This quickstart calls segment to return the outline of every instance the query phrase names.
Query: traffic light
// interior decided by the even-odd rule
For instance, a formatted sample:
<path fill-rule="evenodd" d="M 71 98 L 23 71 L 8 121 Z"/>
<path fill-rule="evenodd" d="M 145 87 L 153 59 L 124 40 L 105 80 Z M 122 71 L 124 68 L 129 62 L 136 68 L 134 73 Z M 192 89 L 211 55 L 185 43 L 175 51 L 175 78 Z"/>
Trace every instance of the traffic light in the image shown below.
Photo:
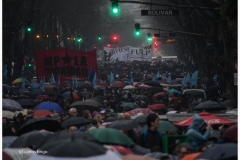
<path fill-rule="evenodd" d="M 80 35 L 78 33 L 77 38 L 77 42 L 80 43 L 82 39 Z"/>
<path fill-rule="evenodd" d="M 156 41 L 154 44 L 155 48 L 159 47 L 158 46 L 158 43 Z"/>
<path fill-rule="evenodd" d="M 101 40 L 102 39 L 101 34 L 98 34 L 98 40 Z"/>
<path fill-rule="evenodd" d="M 32 65 L 33 64 L 29 63 L 28 66 L 31 67 Z"/>
<path fill-rule="evenodd" d="M 147 39 L 148 41 L 152 41 L 152 37 L 150 33 L 147 33 Z"/>
<path fill-rule="evenodd" d="M 115 15 L 116 14 L 119 12 L 118 5 L 118 0 L 112 0 L 112 11 Z"/>
<path fill-rule="evenodd" d="M 26 30 L 27 32 L 31 32 L 32 30 L 32 25 L 30 20 L 28 20 L 26 24 Z"/>
<path fill-rule="evenodd" d="M 117 36 L 113 36 L 112 40 L 113 44 L 118 44 L 118 37 Z"/>
<path fill-rule="evenodd" d="M 140 25 L 141 24 L 137 23 L 135 25 L 136 32 L 135 32 L 137 36 L 140 35 Z"/>

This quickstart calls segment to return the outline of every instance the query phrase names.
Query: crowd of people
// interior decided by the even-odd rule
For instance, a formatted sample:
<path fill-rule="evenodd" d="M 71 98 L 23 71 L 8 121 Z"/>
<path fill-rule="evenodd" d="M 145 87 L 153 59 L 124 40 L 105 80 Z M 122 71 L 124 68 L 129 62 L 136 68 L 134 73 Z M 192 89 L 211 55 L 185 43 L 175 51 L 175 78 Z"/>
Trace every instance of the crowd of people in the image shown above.
<path fill-rule="evenodd" d="M 95 86 L 90 81 L 80 82 L 78 86 L 74 86 L 71 81 L 66 81 L 59 84 L 45 84 L 44 86 L 32 87 L 30 82 L 28 89 L 21 88 L 21 83 L 8 87 L 3 87 L 3 101 L 14 101 L 20 104 L 23 110 L 17 110 L 3 104 L 3 109 L 13 113 L 13 116 L 2 117 L 3 129 L 3 144 L 4 142 L 4 137 L 14 136 L 20 139 L 25 135 L 36 130 L 44 129 L 52 133 L 67 132 L 71 138 L 73 133 L 89 134 L 98 130 L 105 130 L 112 128 L 118 130 L 129 138 L 132 144 L 125 144 L 113 142 L 107 142 L 93 135 L 102 146 L 108 145 L 125 147 L 124 151 L 115 148 L 118 156 L 121 159 L 127 158 L 127 154 L 142 155 L 163 160 L 183 159 L 194 154 L 196 159 L 196 157 L 204 159 L 205 153 L 221 145 L 226 145 L 237 144 L 237 137 L 234 139 L 225 136 L 225 131 L 236 124 L 217 124 L 213 125 L 207 124 L 203 118 L 195 114 L 191 125 L 186 127 L 175 126 L 171 121 L 170 124 L 173 128 L 167 126 L 165 131 L 158 129 L 166 120 L 161 120 L 158 115 L 165 115 L 170 111 L 194 113 L 192 109 L 196 102 L 201 103 L 209 100 L 222 101 L 228 99 L 217 93 L 211 94 L 210 98 L 205 98 L 200 95 L 192 97 L 187 97 L 181 93 L 183 88 L 187 88 L 190 86 L 182 86 L 181 81 L 173 85 L 166 83 L 167 76 L 171 73 L 173 80 L 182 76 L 181 69 L 184 64 L 172 61 L 165 63 L 156 61 L 140 63 L 136 62 L 130 63 L 119 62 L 104 64 L 100 64 L 98 69 L 99 75 L 99 80 Z M 23 148 L 27 147 L 32 150 L 44 149 L 44 143 L 41 147 L 36 144 L 45 137 L 27 144 L 23 143 L 17 148 Z M 55 126 L 50 126 L 38 125 L 37 122 L 44 117 L 47 121 L 54 120 Z M 162 70 L 160 76 L 156 81 L 152 82 L 152 77 L 157 70 Z M 114 73 L 116 83 L 109 85 L 110 77 L 110 72 Z M 6 146 L 3 146 L 5 150 L 13 148 L 14 141 Z M 130 82 L 129 71 L 133 71 L 133 76 L 135 83 Z M 237 154 L 234 153 L 225 159 L 237 159 Z M 58 157 L 56 153 L 49 150 L 47 155 Z M 48 112 L 37 116 L 37 111 L 47 110 Z M 205 89 L 200 83 L 195 87 Z M 43 90 L 33 95 L 33 90 Z M 161 84 L 169 84 L 166 90 Z M 127 89 L 123 88 L 130 85 L 133 88 Z M 31 100 L 32 105 L 24 104 Z M 170 137 L 165 144 L 166 135 Z M 31 129 L 26 129 L 29 125 L 33 125 Z M 70 152 L 66 157 L 73 157 Z M 216 159 L 224 159 L 215 155 Z M 83 118 L 74 121 L 74 118 Z M 109 139 L 114 135 L 109 134 Z M 183 141 L 184 136 L 188 138 Z M 237 147 L 234 145 L 234 152 Z M 142 118 L 138 122 L 137 118 Z M 171 89 L 176 91 L 169 92 Z M 38 83 L 33 80 L 32 83 Z M 40 119 L 36 121 L 33 119 Z"/>

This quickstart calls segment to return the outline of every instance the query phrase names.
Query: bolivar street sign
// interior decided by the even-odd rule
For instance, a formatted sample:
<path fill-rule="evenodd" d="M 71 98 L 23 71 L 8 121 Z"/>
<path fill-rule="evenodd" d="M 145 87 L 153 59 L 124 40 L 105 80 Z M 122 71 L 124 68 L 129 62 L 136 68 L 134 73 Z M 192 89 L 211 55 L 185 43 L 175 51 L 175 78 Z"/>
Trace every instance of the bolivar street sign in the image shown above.
<path fill-rule="evenodd" d="M 141 16 L 178 16 L 179 14 L 179 10 L 141 10 Z"/>

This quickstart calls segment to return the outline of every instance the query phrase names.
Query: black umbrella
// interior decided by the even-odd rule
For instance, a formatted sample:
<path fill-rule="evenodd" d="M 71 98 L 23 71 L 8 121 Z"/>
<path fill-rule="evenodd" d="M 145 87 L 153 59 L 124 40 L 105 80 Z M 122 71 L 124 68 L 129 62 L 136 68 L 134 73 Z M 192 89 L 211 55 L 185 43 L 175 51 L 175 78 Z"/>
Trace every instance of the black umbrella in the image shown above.
<path fill-rule="evenodd" d="M 103 102 L 103 100 L 99 98 L 95 97 L 91 98 L 87 100 L 94 100 L 102 104 Z"/>
<path fill-rule="evenodd" d="M 29 94 L 30 91 L 27 89 L 19 89 L 18 93 L 21 94 Z"/>
<path fill-rule="evenodd" d="M 144 101 L 148 100 L 148 97 L 144 95 L 137 95 L 133 97 L 135 100 L 146 100 Z"/>
<path fill-rule="evenodd" d="M 201 159 L 218 160 L 237 160 L 238 154 L 238 148 L 237 144 L 229 143 L 227 144 L 221 144 L 215 145 L 202 152 L 200 155 L 195 158 L 196 159 Z"/>
<path fill-rule="evenodd" d="M 108 99 L 104 96 L 95 96 L 92 98 L 97 98 L 102 100 L 103 101 Z"/>
<path fill-rule="evenodd" d="M 72 117 L 66 120 L 61 123 L 61 126 L 65 128 L 66 127 L 76 126 L 78 128 L 80 127 L 91 123 L 91 121 L 87 119 L 80 117 Z"/>
<path fill-rule="evenodd" d="M 43 95 L 55 96 L 59 95 L 59 92 L 55 91 L 46 91 L 41 94 Z"/>
<path fill-rule="evenodd" d="M 18 135 L 21 135 L 28 132 L 35 130 L 40 130 L 44 129 L 48 131 L 55 132 L 61 129 L 61 127 L 59 123 L 55 120 L 51 118 L 47 117 L 40 117 L 36 118 L 30 119 L 23 124 L 19 129 L 17 132 Z"/>
<path fill-rule="evenodd" d="M 22 94 L 14 97 L 15 100 L 22 99 L 28 99 L 29 97 L 29 96 Z"/>
<path fill-rule="evenodd" d="M 2 148 L 7 148 L 19 137 L 15 136 L 4 136 L 2 139 Z"/>
<path fill-rule="evenodd" d="M 219 90 L 221 90 L 221 86 L 217 85 L 218 86 L 212 86 L 206 89 L 205 92 L 211 92 Z"/>
<path fill-rule="evenodd" d="M 17 102 L 13 100 L 9 99 L 2 99 L 2 109 L 4 110 L 13 111 L 17 111 L 22 110 L 22 106 Z"/>
<path fill-rule="evenodd" d="M 37 144 L 41 142 L 43 138 L 49 135 L 52 135 L 52 133 L 44 131 L 33 131 L 23 134 L 16 139 L 10 146 L 10 148 L 18 148 L 33 147 Z"/>
<path fill-rule="evenodd" d="M 237 106 L 237 100 L 233 99 L 230 99 L 225 101 L 224 100 L 223 104 L 225 107 L 233 109 L 233 108 L 237 108 L 238 104 Z"/>
<path fill-rule="evenodd" d="M 44 145 L 54 142 L 61 140 L 67 139 L 71 139 L 69 138 L 74 137 L 74 139 L 81 139 L 92 142 L 99 143 L 98 140 L 91 135 L 87 133 L 83 132 L 73 132 L 63 131 L 59 131 L 61 132 L 57 132 L 54 134 L 49 135 L 43 138 L 41 142 L 39 142 L 36 146 L 36 148 L 40 148 Z"/>
<path fill-rule="evenodd" d="M 95 100 L 86 100 L 84 101 L 80 101 L 74 102 L 74 103 L 69 106 L 71 107 L 75 107 L 84 106 L 88 106 L 97 107 L 95 108 L 103 106 L 102 104 Z"/>
<path fill-rule="evenodd" d="M 137 117 L 133 120 L 140 124 L 146 124 L 146 120 L 148 115 L 141 115 Z"/>
<path fill-rule="evenodd" d="M 75 138 L 73 134 L 70 138 L 65 139 L 49 143 L 41 147 L 41 150 L 47 151 L 46 155 L 58 157 L 88 157 L 101 155 L 105 154 L 106 150 L 102 145 L 93 142 L 89 142 L 82 139 Z"/>
<path fill-rule="evenodd" d="M 163 88 L 159 87 L 151 87 L 153 88 L 148 88 L 148 90 L 150 90 L 156 93 L 159 92 L 164 92 Z"/>
<path fill-rule="evenodd" d="M 30 108 L 35 107 L 38 103 L 32 99 L 20 99 L 22 100 L 17 100 L 17 101 L 22 107 L 23 108 Z"/>
<path fill-rule="evenodd" d="M 119 121 L 115 121 L 111 123 L 106 126 L 108 128 L 123 129 L 130 130 L 136 128 L 140 127 L 139 126 L 137 122 L 132 120 L 117 120 Z"/>
<path fill-rule="evenodd" d="M 81 96 L 86 97 L 84 96 L 91 95 L 93 94 L 91 92 L 83 91 L 85 92 L 81 92 Z"/>
<path fill-rule="evenodd" d="M 93 86 L 91 84 L 87 83 L 82 83 L 84 84 L 80 84 L 77 88 L 77 90 L 79 90 L 85 88 L 89 90 L 89 89 L 93 89 Z"/>
<path fill-rule="evenodd" d="M 148 81 L 146 82 L 143 83 L 150 86 L 161 87 L 162 87 L 159 82 L 153 81 Z"/>
<path fill-rule="evenodd" d="M 71 87 L 67 87 L 62 90 L 60 92 L 61 95 L 64 93 L 69 91 L 70 93 L 72 90 L 72 88 Z"/>
<path fill-rule="evenodd" d="M 34 89 L 30 91 L 30 94 L 33 95 L 40 95 L 44 92 L 43 91 L 42 89 Z"/>
<path fill-rule="evenodd" d="M 217 102 L 213 101 L 205 101 L 207 102 L 203 102 L 199 104 L 195 107 L 194 106 L 194 110 L 203 111 L 203 110 L 206 111 L 214 111 L 227 110 L 227 108 L 223 105 Z"/>

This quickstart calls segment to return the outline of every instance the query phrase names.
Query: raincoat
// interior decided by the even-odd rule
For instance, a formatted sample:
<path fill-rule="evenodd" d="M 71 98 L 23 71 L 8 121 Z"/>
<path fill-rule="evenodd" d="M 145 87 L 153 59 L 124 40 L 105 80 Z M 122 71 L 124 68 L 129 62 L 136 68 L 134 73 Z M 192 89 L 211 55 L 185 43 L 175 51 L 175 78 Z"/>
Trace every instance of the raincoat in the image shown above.
<path fill-rule="evenodd" d="M 187 131 L 186 135 L 188 135 L 189 139 L 189 144 L 193 147 L 195 151 L 197 151 L 199 146 L 203 145 L 206 141 L 207 142 L 210 136 L 210 131 L 208 130 L 206 130 L 204 134 L 201 134 L 200 129 L 205 123 L 204 119 L 199 116 L 196 114 L 194 114 L 194 118 L 192 124 L 188 127 L 188 131 Z"/>

